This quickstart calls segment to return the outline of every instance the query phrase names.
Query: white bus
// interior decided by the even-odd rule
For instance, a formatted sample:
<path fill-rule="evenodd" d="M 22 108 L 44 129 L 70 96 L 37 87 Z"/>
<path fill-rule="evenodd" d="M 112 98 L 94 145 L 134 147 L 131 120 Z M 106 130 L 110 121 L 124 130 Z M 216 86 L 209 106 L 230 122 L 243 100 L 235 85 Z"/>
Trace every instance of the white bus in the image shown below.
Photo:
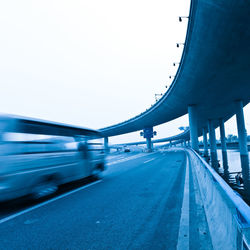
<path fill-rule="evenodd" d="M 91 129 L 75 127 L 63 124 L 12 116 L 2 116 L 0 118 L 0 201 L 4 201 L 28 195 L 32 195 L 32 197 L 37 198 L 43 197 L 55 192 L 60 185 L 90 176 L 100 176 L 105 167 L 105 152 L 102 138 L 100 132 Z"/>

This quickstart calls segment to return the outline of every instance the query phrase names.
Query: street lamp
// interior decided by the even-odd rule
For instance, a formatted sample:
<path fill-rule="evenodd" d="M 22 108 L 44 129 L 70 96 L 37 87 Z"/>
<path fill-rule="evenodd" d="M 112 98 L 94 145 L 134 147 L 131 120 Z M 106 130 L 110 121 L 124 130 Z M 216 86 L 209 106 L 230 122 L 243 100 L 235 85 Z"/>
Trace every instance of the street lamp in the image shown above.
<path fill-rule="evenodd" d="M 179 18 L 179 22 L 182 22 L 183 17 L 184 18 L 188 18 L 186 19 L 190 18 L 187 16 L 180 16 Z"/>
<path fill-rule="evenodd" d="M 175 65 L 180 64 L 179 62 L 175 62 L 174 61 L 173 66 L 177 66 Z"/>
<path fill-rule="evenodd" d="M 155 95 L 156 102 L 161 98 L 157 99 L 158 96 L 162 96 L 164 94 L 160 93 L 162 94 L 155 94 Z"/>
<path fill-rule="evenodd" d="M 183 46 L 186 44 L 182 43 L 178 43 L 176 44 L 179 49 L 180 45 L 184 45 Z"/>

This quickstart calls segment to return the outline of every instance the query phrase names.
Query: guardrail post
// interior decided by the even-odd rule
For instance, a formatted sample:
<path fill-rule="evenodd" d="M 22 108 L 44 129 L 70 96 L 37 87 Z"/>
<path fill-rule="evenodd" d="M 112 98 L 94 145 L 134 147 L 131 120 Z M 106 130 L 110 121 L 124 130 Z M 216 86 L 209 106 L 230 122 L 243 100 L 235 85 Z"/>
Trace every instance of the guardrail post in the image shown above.
<path fill-rule="evenodd" d="M 223 162 L 224 176 L 227 181 L 229 179 L 228 162 L 227 152 L 226 141 L 225 131 L 224 120 L 222 119 L 219 120 L 220 130 L 221 143 L 222 155 Z"/>
<path fill-rule="evenodd" d="M 210 144 L 211 158 L 211 163 L 213 168 L 218 172 L 218 163 L 217 150 L 216 141 L 215 130 L 213 125 L 213 121 L 211 120 L 208 121 L 209 133 Z"/>
<path fill-rule="evenodd" d="M 243 109 L 243 105 L 242 101 L 236 101 L 236 115 L 237 125 L 239 144 L 240 156 L 241 160 L 242 174 L 245 192 L 248 197 L 250 196 L 250 191 L 249 166 L 249 161 L 247 145 L 247 135 L 245 125 Z"/>
<path fill-rule="evenodd" d="M 193 106 L 188 106 L 189 121 L 190 133 L 191 145 L 192 149 L 193 149 L 197 152 L 199 152 L 198 137 L 197 117 L 196 106 L 192 105 Z"/>

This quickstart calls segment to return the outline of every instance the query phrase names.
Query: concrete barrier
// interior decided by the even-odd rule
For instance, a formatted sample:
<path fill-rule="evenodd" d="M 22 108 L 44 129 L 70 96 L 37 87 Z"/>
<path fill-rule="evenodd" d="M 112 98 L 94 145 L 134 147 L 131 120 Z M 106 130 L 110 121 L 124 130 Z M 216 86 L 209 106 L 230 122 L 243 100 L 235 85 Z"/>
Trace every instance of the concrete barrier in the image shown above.
<path fill-rule="evenodd" d="M 232 190 L 224 180 L 193 150 L 187 150 L 189 155 L 190 161 L 198 182 L 201 195 L 203 202 L 213 246 L 214 249 L 223 250 L 221 249 L 231 250 L 246 250 L 250 249 L 250 208 L 241 198 L 236 192 Z"/>

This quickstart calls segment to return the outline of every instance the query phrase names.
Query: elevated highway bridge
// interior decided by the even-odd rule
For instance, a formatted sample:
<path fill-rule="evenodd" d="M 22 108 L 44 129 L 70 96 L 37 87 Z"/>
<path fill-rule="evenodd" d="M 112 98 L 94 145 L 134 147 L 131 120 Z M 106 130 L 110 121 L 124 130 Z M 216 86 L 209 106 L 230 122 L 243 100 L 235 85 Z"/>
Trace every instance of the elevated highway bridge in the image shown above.
<path fill-rule="evenodd" d="M 242 169 L 246 191 L 250 196 L 249 161 L 246 139 L 246 132 L 244 120 L 243 107 L 248 104 L 250 97 L 250 62 L 249 58 L 250 52 L 250 46 L 249 42 L 250 38 L 250 6 L 248 1 L 223 0 L 218 2 L 214 0 L 193 0 L 191 3 L 187 32 L 182 56 L 177 73 L 169 89 L 158 102 L 149 109 L 143 113 L 126 121 L 107 127 L 100 129 L 106 138 L 140 130 L 150 129 L 154 126 L 165 123 L 188 113 L 190 130 L 191 144 L 194 150 L 199 151 L 198 144 L 198 136 L 203 134 L 206 154 L 208 153 L 207 146 L 207 132 L 209 132 L 212 165 L 216 169 L 218 164 L 216 147 L 215 128 L 220 126 L 223 156 L 223 164 L 226 171 L 228 165 L 226 153 L 225 134 L 224 122 L 236 114 Z M 151 148 L 151 141 L 152 135 L 147 137 L 149 151 Z M 176 136 L 176 140 L 181 138 L 180 137 Z"/>
<path fill-rule="evenodd" d="M 249 41 L 250 37 L 250 29 L 249 25 L 250 19 L 248 2 L 244 1 L 233 3 L 234 1 L 199 1 L 193 0 L 191 4 L 189 20 L 185 44 L 180 64 L 176 75 L 171 86 L 161 99 L 147 111 L 126 121 L 101 129 L 105 136 L 113 136 L 136 131 L 144 128 L 158 125 L 172 120 L 188 113 L 188 107 L 192 106 L 196 106 L 197 119 L 199 132 L 207 125 L 208 118 L 215 120 L 222 118 L 226 120 L 233 116 L 236 112 L 235 101 L 241 100 L 244 107 L 249 101 L 250 92 L 249 75 L 249 71 L 250 63 L 249 59 L 250 49 Z"/>
<path fill-rule="evenodd" d="M 249 162 L 247 148 L 243 107 L 248 104 L 250 96 L 250 0 L 191 0 L 191 4 L 186 38 L 182 58 L 176 75 L 169 89 L 159 101 L 147 111 L 126 121 L 100 129 L 108 147 L 108 137 L 143 130 L 150 152 L 154 126 L 168 122 L 185 114 L 189 114 L 189 130 L 181 134 L 166 139 L 175 141 L 191 139 L 191 149 L 183 148 L 179 149 L 175 148 L 163 151 L 137 154 L 131 152 L 126 155 L 108 155 L 103 180 L 96 180 L 92 182 L 76 183 L 62 186 L 57 193 L 45 199 L 34 202 L 12 201 L 8 203 L 0 204 L 0 249 L 179 249 L 218 249 L 243 250 L 250 249 L 250 208 L 237 193 L 232 190 L 218 174 L 215 128 L 220 127 L 224 171 L 228 169 L 224 122 L 236 114 L 245 195 L 250 197 Z M 68 136 L 74 130 L 80 135 L 84 129 L 50 122 L 43 129 L 54 135 L 61 134 Z M 199 154 L 198 136 L 203 135 L 204 147 L 204 155 L 208 154 L 208 146 L 207 135 L 208 131 L 210 141 L 211 167 Z M 45 124 L 41 121 L 27 122 L 33 132 L 37 131 L 37 125 Z M 163 138 L 156 142 L 167 140 Z M 22 120 L 27 126 L 26 119 Z M 0 185 L 2 180 L 0 175 Z"/>
<path fill-rule="evenodd" d="M 106 138 L 106 144 L 108 144 L 108 137 L 119 135 L 140 130 L 144 130 L 144 136 L 147 141 L 148 150 L 151 151 L 153 134 L 145 135 L 148 130 L 153 131 L 153 127 L 170 121 L 186 114 L 189 115 L 189 130 L 187 138 L 190 136 L 192 148 L 199 153 L 198 137 L 203 135 L 204 151 L 204 155 L 208 157 L 208 148 L 207 133 L 209 133 L 211 162 L 213 169 L 218 172 L 218 161 L 215 132 L 215 128 L 220 127 L 220 136 L 223 160 L 224 175 L 228 178 L 228 164 L 224 122 L 236 115 L 239 142 L 239 147 L 245 196 L 250 198 L 250 172 L 249 159 L 243 109 L 249 102 L 250 98 L 250 62 L 249 58 L 250 52 L 250 5 L 248 1 L 244 1 L 224 0 L 220 1 L 210 0 L 192 0 L 191 4 L 186 37 L 182 56 L 178 70 L 170 87 L 160 100 L 149 109 L 141 114 L 126 121 L 107 127 L 100 129 Z M 183 138 L 183 133 L 174 137 L 176 141 Z M 168 140 L 168 138 L 163 138 L 163 140 Z M 156 142 L 162 140 L 153 140 Z"/>

